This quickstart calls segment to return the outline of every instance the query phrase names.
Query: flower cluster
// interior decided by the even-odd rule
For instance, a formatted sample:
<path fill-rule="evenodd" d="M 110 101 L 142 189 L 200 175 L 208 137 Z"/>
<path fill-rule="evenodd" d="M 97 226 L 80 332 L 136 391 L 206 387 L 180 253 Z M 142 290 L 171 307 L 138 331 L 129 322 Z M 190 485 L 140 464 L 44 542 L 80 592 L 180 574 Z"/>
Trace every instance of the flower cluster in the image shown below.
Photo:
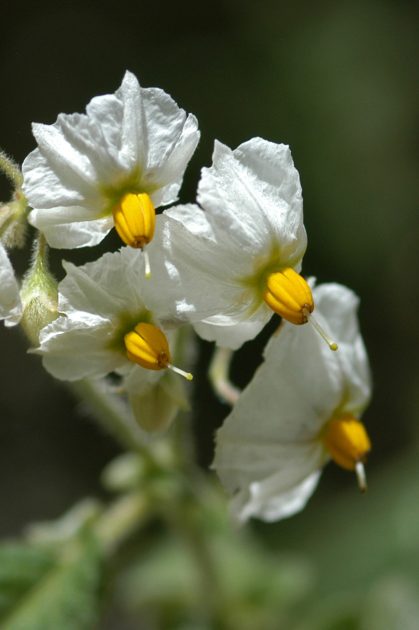
<path fill-rule="evenodd" d="M 300 180 L 288 146 L 253 137 L 233 150 L 216 140 L 211 167 L 202 169 L 195 203 L 172 206 L 157 215 L 156 209 L 176 202 L 186 167 L 199 141 L 198 122 L 160 89 L 142 88 L 133 74 L 127 72 L 116 94 L 94 97 L 83 114 L 60 114 L 53 125 L 33 124 L 37 148 L 24 160 L 20 193 L 27 202 L 28 222 L 38 230 L 38 250 L 21 291 L 4 246 L 0 245 L 0 315 L 9 326 L 21 320 L 47 371 L 61 380 L 106 379 L 112 375 L 139 425 L 150 432 L 168 426 L 187 399 L 182 376 L 191 381 L 192 375 L 180 367 L 186 359 L 178 350 L 180 329 L 190 324 L 199 336 L 230 352 L 256 336 L 275 313 L 284 321 L 267 346 L 264 362 L 242 394 L 229 397 L 235 406 L 218 433 L 214 467 L 232 499 L 232 509 L 240 521 L 255 516 L 268 520 L 283 518 L 302 508 L 317 483 L 321 468 L 329 458 L 345 468 L 356 472 L 362 490 L 366 485 L 363 463 L 371 444 L 359 417 L 370 396 L 368 361 L 356 320 L 357 297 L 348 289 L 334 284 L 315 287 L 301 275 L 302 261 L 307 245 Z M 80 267 L 64 261 L 65 278 L 57 286 L 45 264 L 44 246 L 69 249 L 99 244 L 114 226 L 122 247 Z"/>

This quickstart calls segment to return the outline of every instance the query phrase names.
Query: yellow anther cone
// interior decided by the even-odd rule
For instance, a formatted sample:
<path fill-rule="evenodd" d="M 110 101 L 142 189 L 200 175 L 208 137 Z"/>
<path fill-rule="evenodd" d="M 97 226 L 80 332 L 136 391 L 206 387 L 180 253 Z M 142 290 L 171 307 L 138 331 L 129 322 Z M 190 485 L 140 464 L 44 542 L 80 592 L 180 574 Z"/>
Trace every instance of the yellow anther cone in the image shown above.
<path fill-rule="evenodd" d="M 265 302 L 273 311 L 292 323 L 299 325 L 308 322 L 307 314 L 312 312 L 314 308 L 314 303 L 310 287 L 301 275 L 296 272 L 291 268 L 286 268 L 284 270 L 270 274 L 267 279 L 266 286 L 263 296 Z"/>
<path fill-rule="evenodd" d="M 144 368 L 152 370 L 161 370 L 167 368 L 182 376 L 187 380 L 193 380 L 192 374 L 181 369 L 175 366 L 171 363 L 171 357 L 168 342 L 164 333 L 157 327 L 152 324 L 141 322 L 135 326 L 135 328 L 124 336 L 124 341 L 127 357 L 128 359 Z"/>
<path fill-rule="evenodd" d="M 155 209 L 149 195 L 145 193 L 138 194 L 128 193 L 121 200 L 113 209 L 113 213 L 115 228 L 122 241 L 127 245 L 136 248 L 142 248 L 152 240 L 155 228 Z"/>
<path fill-rule="evenodd" d="M 157 327 L 149 323 L 141 322 L 136 325 L 134 329 L 125 335 L 124 341 L 128 359 L 147 369 L 156 370 L 166 369 L 170 363 L 170 352 L 167 339 L 163 332 Z"/>
<path fill-rule="evenodd" d="M 356 469 L 356 464 L 365 461 L 366 456 L 371 449 L 371 443 L 363 423 L 352 416 L 345 416 L 336 419 L 332 419 L 327 425 L 322 437 L 323 442 L 332 459 L 340 466 L 345 469 L 352 471 Z"/>

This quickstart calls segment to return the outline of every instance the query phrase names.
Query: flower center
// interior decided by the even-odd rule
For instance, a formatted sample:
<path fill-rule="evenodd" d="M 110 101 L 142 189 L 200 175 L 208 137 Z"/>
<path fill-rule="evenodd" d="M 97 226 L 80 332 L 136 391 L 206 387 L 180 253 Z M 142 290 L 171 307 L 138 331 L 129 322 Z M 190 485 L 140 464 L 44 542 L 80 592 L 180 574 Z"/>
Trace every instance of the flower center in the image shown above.
<path fill-rule="evenodd" d="M 337 343 L 330 339 L 323 329 L 311 314 L 314 309 L 314 303 L 311 290 L 308 284 L 304 278 L 290 267 L 271 273 L 267 276 L 265 288 L 263 294 L 263 298 L 266 304 L 275 312 L 285 319 L 296 325 L 300 325 L 309 322 L 328 344 L 331 350 L 338 350 Z"/>
<path fill-rule="evenodd" d="M 130 247 L 143 249 L 153 238 L 155 227 L 155 209 L 150 197 L 147 193 L 127 193 L 122 198 L 112 209 L 114 220 L 115 228 L 122 241 Z M 150 269 L 147 255 L 145 261 L 146 268 L 145 273 L 146 277 L 150 277 Z"/>
<path fill-rule="evenodd" d="M 128 332 L 124 337 L 124 341 L 127 357 L 131 361 L 139 365 L 144 368 L 152 370 L 160 370 L 168 368 L 183 376 L 188 380 L 192 380 L 193 376 L 189 373 L 182 370 L 172 365 L 170 351 L 167 339 L 162 330 L 152 324 L 144 322 L 139 322 L 132 331 Z"/>
<path fill-rule="evenodd" d="M 354 417 L 349 415 L 331 419 L 322 433 L 321 438 L 324 445 L 331 457 L 338 465 L 347 470 L 355 471 L 357 475 L 359 486 L 362 491 L 366 491 L 366 479 L 363 465 L 366 459 L 368 453 L 371 449 L 371 443 L 363 423 Z"/>

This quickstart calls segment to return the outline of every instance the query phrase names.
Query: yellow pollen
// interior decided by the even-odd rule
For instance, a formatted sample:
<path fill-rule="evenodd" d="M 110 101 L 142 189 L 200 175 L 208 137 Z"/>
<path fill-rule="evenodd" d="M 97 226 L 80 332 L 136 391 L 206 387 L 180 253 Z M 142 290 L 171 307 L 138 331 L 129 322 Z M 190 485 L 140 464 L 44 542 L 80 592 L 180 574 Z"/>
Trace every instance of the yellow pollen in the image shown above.
<path fill-rule="evenodd" d="M 312 314 L 314 307 L 314 303 L 311 290 L 305 279 L 299 274 L 289 267 L 277 272 L 272 273 L 267 277 L 265 290 L 263 294 L 263 298 L 266 304 L 275 312 L 285 319 L 296 325 L 301 325 L 308 322 L 326 342 L 331 350 L 336 351 L 338 347 L 337 343 L 330 338 Z"/>
<path fill-rule="evenodd" d="M 143 249 L 153 238 L 155 227 L 155 210 L 153 204 L 149 195 L 145 193 L 138 194 L 128 193 L 123 196 L 121 200 L 113 209 L 113 213 L 115 228 L 122 241 L 130 247 Z"/>
<path fill-rule="evenodd" d="M 326 449 L 334 461 L 344 469 L 356 472 L 361 490 L 366 491 L 366 483 L 365 474 L 363 466 L 366 460 L 366 456 L 371 449 L 371 442 L 364 426 L 359 420 L 352 416 L 348 415 L 330 420 L 323 431 L 321 438 Z"/>
<path fill-rule="evenodd" d="M 162 330 L 152 324 L 144 322 L 139 322 L 132 331 L 128 332 L 124 337 L 124 341 L 127 357 L 131 361 L 139 365 L 144 368 L 152 370 L 160 370 L 168 368 L 183 376 L 188 380 L 192 380 L 192 374 L 185 372 L 171 363 L 171 358 L 170 351 L 167 339 Z"/>

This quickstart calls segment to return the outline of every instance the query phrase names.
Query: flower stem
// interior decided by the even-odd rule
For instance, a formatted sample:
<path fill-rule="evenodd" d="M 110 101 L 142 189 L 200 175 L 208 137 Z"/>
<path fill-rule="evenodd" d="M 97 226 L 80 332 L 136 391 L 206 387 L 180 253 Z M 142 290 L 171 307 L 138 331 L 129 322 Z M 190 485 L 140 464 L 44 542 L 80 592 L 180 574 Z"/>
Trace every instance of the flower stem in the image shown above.
<path fill-rule="evenodd" d="M 216 347 L 210 364 L 208 375 L 213 388 L 216 394 L 224 401 L 233 406 L 237 400 L 240 394 L 240 390 L 233 385 L 229 378 L 229 374 L 230 366 L 233 355 L 233 351 L 228 348 Z"/>
<path fill-rule="evenodd" d="M 119 498 L 102 514 L 95 527 L 95 532 L 106 555 L 112 555 L 123 541 L 138 529 L 138 528 L 150 514 L 150 503 L 144 493 L 133 492 Z"/>
<path fill-rule="evenodd" d="M 145 444 L 140 431 L 124 402 L 115 395 L 110 392 L 104 379 L 84 379 L 68 384 L 75 395 L 87 405 L 89 411 L 104 429 L 114 437 L 121 445 L 127 449 L 141 454 L 144 459 L 155 465 L 156 465 L 155 459 L 152 454 L 147 448 Z"/>
<path fill-rule="evenodd" d="M 201 506 L 203 488 L 197 488 L 194 480 L 185 476 L 183 479 L 186 495 L 176 501 L 170 501 L 164 505 L 160 505 L 159 512 L 165 521 L 168 527 L 184 544 L 197 570 L 197 576 L 196 591 L 201 612 L 211 627 L 218 627 L 216 621 L 221 605 L 222 595 L 219 588 L 219 580 L 212 551 L 209 544 L 208 531 L 203 527 Z M 200 497 L 195 496 L 199 490 Z M 188 473 L 193 474 L 192 469 Z"/>

